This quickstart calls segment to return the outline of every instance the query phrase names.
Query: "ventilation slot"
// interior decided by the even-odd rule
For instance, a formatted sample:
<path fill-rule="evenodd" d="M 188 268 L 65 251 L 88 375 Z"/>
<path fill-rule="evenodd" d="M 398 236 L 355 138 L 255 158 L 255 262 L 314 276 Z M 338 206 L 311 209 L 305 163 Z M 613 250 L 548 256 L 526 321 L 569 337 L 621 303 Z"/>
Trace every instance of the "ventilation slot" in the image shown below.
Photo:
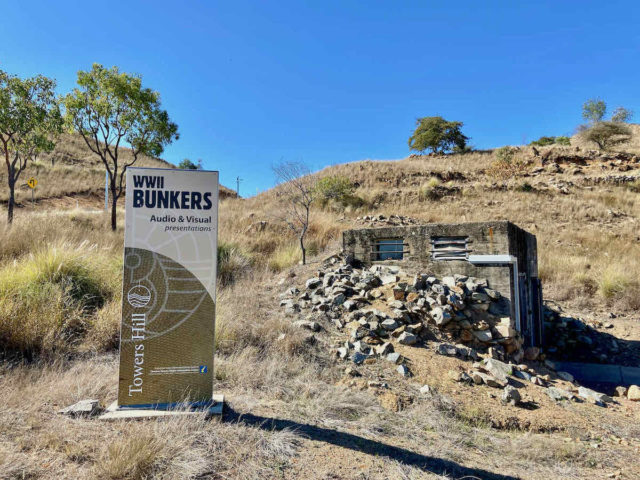
<path fill-rule="evenodd" d="M 460 236 L 440 236 L 431 238 L 431 247 L 432 245 L 431 255 L 433 260 L 466 260 L 471 250 L 468 245 L 471 241 L 468 237 Z"/>

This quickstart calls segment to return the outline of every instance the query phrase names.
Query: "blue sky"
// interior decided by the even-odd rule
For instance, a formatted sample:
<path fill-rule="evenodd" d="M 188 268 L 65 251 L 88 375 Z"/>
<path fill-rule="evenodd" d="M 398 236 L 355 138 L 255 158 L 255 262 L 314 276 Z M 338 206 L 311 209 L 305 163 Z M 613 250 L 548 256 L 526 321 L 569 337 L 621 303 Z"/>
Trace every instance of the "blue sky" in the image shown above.
<path fill-rule="evenodd" d="M 281 161 L 304 161 L 313 168 L 362 159 L 400 159 L 409 153 L 406 143 L 417 117 L 435 115 L 464 122 L 463 130 L 477 149 L 526 142 L 544 135 L 571 134 L 579 122 L 582 102 L 598 95 L 612 108 L 622 104 L 640 113 L 639 89 L 640 83 L 640 1 L 521 1 L 517 0 L 447 1 L 241 1 L 225 2 L 192 0 L 177 2 L 131 0 L 102 2 L 42 1 L 4 2 L 0 56 L 1 69 L 23 76 L 40 73 L 57 78 L 61 94 L 74 87 L 77 69 L 89 69 L 93 61 L 143 75 L 143 84 L 161 92 L 164 107 L 179 126 L 181 138 L 165 150 L 164 158 L 175 163 L 183 158 L 202 159 L 205 167 L 221 171 L 221 183 L 234 188 L 236 175 L 242 177 L 241 194 L 246 196 L 274 185 L 271 166 Z"/>

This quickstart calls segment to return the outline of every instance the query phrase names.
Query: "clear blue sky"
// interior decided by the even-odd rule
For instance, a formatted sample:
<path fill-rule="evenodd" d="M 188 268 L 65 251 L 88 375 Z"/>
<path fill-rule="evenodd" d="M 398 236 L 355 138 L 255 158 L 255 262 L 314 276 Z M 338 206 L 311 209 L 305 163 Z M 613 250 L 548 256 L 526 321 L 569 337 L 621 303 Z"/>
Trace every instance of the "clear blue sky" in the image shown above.
<path fill-rule="evenodd" d="M 181 139 L 166 149 L 164 158 L 175 163 L 183 158 L 202 159 L 206 168 L 220 170 L 222 183 L 235 188 L 235 176 L 242 176 L 241 194 L 251 194 L 274 185 L 271 166 L 281 160 L 305 162 L 313 168 L 355 160 L 401 158 L 409 154 L 406 142 L 417 116 L 439 115 L 464 122 L 464 131 L 478 149 L 520 143 L 545 135 L 570 134 L 580 121 L 581 104 L 590 97 L 601 96 L 612 109 L 621 104 L 639 112 L 635 120 L 640 121 L 640 1 L 573 0 L 349 1 L 148 1 L 138 0 L 99 2 L 43 1 L 3 2 L 0 68 L 22 76 L 40 73 L 57 78 L 61 94 L 74 87 L 77 71 L 97 62 L 143 75 L 143 84 L 161 92 L 164 107 L 179 127 Z"/>

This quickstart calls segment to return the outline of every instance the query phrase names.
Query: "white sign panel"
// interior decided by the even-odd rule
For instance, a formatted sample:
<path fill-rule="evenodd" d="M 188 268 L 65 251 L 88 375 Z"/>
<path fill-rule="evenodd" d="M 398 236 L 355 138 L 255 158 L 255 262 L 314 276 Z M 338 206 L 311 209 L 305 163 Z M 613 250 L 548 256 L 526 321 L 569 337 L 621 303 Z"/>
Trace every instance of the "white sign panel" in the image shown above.
<path fill-rule="evenodd" d="M 125 407 L 169 406 L 186 400 L 193 403 L 207 403 L 212 397 L 217 259 L 218 189 L 218 172 L 207 171 L 142 168 L 128 168 L 126 180 L 125 246 L 118 406 Z"/>

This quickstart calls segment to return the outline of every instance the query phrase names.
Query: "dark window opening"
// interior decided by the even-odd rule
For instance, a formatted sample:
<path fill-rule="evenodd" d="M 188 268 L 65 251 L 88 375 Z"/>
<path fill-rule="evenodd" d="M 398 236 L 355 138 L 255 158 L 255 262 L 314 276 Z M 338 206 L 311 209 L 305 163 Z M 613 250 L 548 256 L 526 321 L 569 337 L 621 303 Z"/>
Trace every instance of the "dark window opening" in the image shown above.
<path fill-rule="evenodd" d="M 377 261 L 388 260 L 402 260 L 405 252 L 404 248 L 405 246 L 403 238 L 392 238 L 390 239 L 381 239 L 375 240 L 372 246 L 372 252 L 373 260 Z"/>
<path fill-rule="evenodd" d="M 470 251 L 468 244 L 471 242 L 468 237 L 462 236 L 439 236 L 431 238 L 432 250 L 432 260 L 466 260 Z"/>

